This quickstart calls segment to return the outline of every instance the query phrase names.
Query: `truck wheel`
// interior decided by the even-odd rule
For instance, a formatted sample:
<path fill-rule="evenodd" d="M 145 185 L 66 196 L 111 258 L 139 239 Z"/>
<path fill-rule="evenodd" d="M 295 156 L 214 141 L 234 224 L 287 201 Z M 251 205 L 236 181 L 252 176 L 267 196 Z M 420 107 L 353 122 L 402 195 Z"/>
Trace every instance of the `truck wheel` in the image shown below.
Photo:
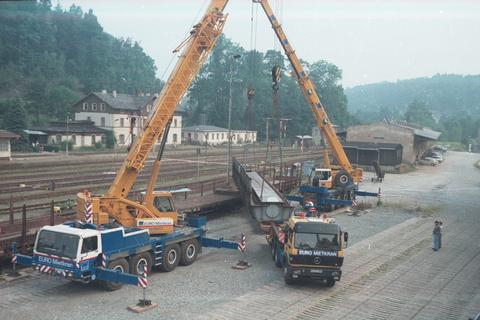
<path fill-rule="evenodd" d="M 144 271 L 144 267 L 146 264 L 147 268 L 147 273 L 148 275 L 151 271 L 153 260 L 152 255 L 148 252 L 143 252 L 145 253 L 141 253 L 134 256 L 130 259 L 130 272 L 135 275 L 143 275 Z"/>
<path fill-rule="evenodd" d="M 333 287 L 335 285 L 336 281 L 334 278 L 328 278 L 326 282 L 326 286 L 329 287 Z"/>
<path fill-rule="evenodd" d="M 181 255 L 180 264 L 184 266 L 187 266 L 192 264 L 196 259 L 198 255 L 199 249 L 198 239 L 192 239 L 181 243 Z"/>
<path fill-rule="evenodd" d="M 129 273 L 129 265 L 126 259 L 122 258 L 121 258 L 108 262 L 107 268 L 111 270 L 118 271 L 126 273 Z M 110 291 L 114 291 L 119 289 L 122 287 L 122 283 L 118 282 L 110 282 L 106 281 L 105 284 L 106 289 Z"/>
<path fill-rule="evenodd" d="M 287 285 L 290 285 L 294 283 L 294 281 L 292 275 L 292 270 L 287 266 L 285 266 L 284 269 L 284 280 Z"/>
<path fill-rule="evenodd" d="M 176 244 L 171 244 L 166 247 L 164 253 L 163 251 L 162 259 L 161 270 L 165 272 L 169 272 L 174 270 L 177 266 L 179 264 L 180 256 L 180 247 L 179 245 L 175 243 Z"/>

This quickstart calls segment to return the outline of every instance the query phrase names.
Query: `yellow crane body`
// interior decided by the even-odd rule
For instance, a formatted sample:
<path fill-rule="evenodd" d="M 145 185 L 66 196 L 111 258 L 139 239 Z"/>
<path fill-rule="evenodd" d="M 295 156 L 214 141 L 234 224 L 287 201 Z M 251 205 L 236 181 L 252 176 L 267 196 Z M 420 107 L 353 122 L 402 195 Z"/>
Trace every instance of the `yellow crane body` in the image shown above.
<path fill-rule="evenodd" d="M 132 188 L 139 173 L 143 168 L 150 152 L 165 130 L 175 111 L 177 106 L 201 68 L 222 32 L 227 16 L 223 11 L 229 0 L 212 0 L 200 22 L 194 26 L 189 35 L 174 52 L 182 51 L 177 63 L 158 98 L 146 123 L 143 132 L 133 144 L 123 164 L 117 173 L 114 181 L 104 196 L 90 196 L 87 192 L 82 192 L 77 195 L 79 212 L 84 212 L 85 202 L 92 204 L 93 217 L 94 223 L 99 224 L 107 223 L 113 220 L 124 226 L 133 227 L 148 228 L 152 234 L 168 233 L 173 232 L 174 226 L 178 224 L 178 216 L 170 193 L 155 193 L 149 188 L 150 193 L 145 195 L 142 201 L 135 201 L 128 199 L 128 195 Z M 156 163 L 155 174 L 159 173 L 159 163 Z M 157 178 L 152 175 L 151 179 Z"/>

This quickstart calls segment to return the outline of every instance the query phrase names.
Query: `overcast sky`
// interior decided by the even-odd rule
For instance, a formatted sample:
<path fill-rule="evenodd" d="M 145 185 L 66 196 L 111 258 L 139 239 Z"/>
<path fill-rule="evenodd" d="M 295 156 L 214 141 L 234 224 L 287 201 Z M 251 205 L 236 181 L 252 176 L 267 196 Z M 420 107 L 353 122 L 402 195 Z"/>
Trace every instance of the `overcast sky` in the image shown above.
<path fill-rule="evenodd" d="M 343 84 L 348 87 L 361 84 L 434 75 L 438 73 L 480 74 L 480 0 L 459 0 L 455 1 L 427 0 L 418 1 L 404 0 L 363 1 L 345 0 L 269 0 L 282 23 L 286 34 L 300 58 L 312 62 L 323 59 L 335 64 L 343 70 Z M 144 49 L 156 62 L 159 78 L 163 75 L 172 57 L 172 51 L 188 34 L 191 28 L 201 17 L 208 4 L 209 0 L 139 0 L 135 1 L 119 0 L 59 0 L 62 7 L 67 8 L 74 3 L 86 11 L 91 8 L 106 32 L 118 37 L 128 37 L 140 43 Z M 230 0 L 225 11 L 230 14 L 224 32 L 227 36 L 248 50 L 250 49 L 252 5 L 250 0 Z M 262 9 L 256 5 L 253 9 L 253 16 L 257 17 L 256 48 L 261 51 L 279 47 Z"/>

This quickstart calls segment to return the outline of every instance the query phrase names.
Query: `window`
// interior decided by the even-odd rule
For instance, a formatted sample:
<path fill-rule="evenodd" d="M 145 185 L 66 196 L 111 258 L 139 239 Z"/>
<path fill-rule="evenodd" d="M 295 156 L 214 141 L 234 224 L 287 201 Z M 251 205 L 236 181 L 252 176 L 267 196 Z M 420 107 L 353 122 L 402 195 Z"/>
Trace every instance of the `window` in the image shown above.
<path fill-rule="evenodd" d="M 223 141 L 224 137 L 224 133 L 221 134 L 221 138 Z"/>
<path fill-rule="evenodd" d="M 71 138 L 72 144 L 75 145 L 76 145 L 76 135 L 72 135 Z"/>
<path fill-rule="evenodd" d="M 62 137 L 61 135 L 56 135 L 56 143 L 59 144 L 61 143 Z"/>
<path fill-rule="evenodd" d="M 125 136 L 122 134 L 120 134 L 119 137 L 119 144 L 124 145 L 125 143 Z"/>
<path fill-rule="evenodd" d="M 101 143 L 105 145 L 106 143 L 106 136 L 105 135 L 101 135 Z"/>
<path fill-rule="evenodd" d="M 93 236 L 91 237 L 85 238 L 84 237 L 81 251 L 82 255 L 83 253 L 87 253 L 92 251 L 96 251 L 98 247 L 98 238 L 97 236 Z"/>
<path fill-rule="evenodd" d="M 173 212 L 174 210 L 169 197 L 161 196 L 157 196 L 159 197 L 155 197 L 154 202 L 154 206 L 161 212 Z"/>
<path fill-rule="evenodd" d="M 105 111 L 106 109 L 105 103 L 101 103 L 100 106 L 100 111 Z"/>
<path fill-rule="evenodd" d="M 88 110 L 88 104 L 89 103 L 85 102 L 84 101 L 82 109 L 84 110 Z"/>
<path fill-rule="evenodd" d="M 219 133 L 216 134 L 216 138 L 218 141 L 219 137 Z"/>
<path fill-rule="evenodd" d="M 124 118 L 120 118 L 120 127 L 124 127 Z"/>
<path fill-rule="evenodd" d="M 87 118 L 88 121 L 91 121 L 91 117 L 89 115 Z"/>
<path fill-rule="evenodd" d="M 97 109 L 97 104 L 96 103 L 92 103 L 92 111 L 96 111 Z"/>
<path fill-rule="evenodd" d="M 105 127 L 105 121 L 106 123 L 105 118 L 105 117 L 101 117 L 101 127 Z"/>
<path fill-rule="evenodd" d="M 3 152 L 8 151 L 8 140 L 0 140 L 0 152 Z"/>
<path fill-rule="evenodd" d="M 208 140 L 209 138 L 209 134 L 207 133 L 205 133 L 205 139 Z"/>
<path fill-rule="evenodd" d="M 93 146 L 96 142 L 96 136 L 94 135 L 91 136 L 92 144 Z"/>
<path fill-rule="evenodd" d="M 177 134 L 173 134 L 173 143 L 177 143 Z"/>
<path fill-rule="evenodd" d="M 174 119 L 174 127 L 177 127 L 177 119 Z"/>

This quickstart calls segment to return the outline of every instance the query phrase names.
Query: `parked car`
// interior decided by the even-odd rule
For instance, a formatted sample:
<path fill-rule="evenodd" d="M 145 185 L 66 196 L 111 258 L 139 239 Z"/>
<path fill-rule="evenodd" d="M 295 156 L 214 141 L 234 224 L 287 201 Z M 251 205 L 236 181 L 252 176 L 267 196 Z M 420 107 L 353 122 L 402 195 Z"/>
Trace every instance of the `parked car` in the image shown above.
<path fill-rule="evenodd" d="M 433 152 L 435 153 L 433 153 L 430 155 L 428 156 L 435 159 L 440 162 L 443 162 L 444 159 L 442 155 L 439 153 Z"/>
<path fill-rule="evenodd" d="M 420 160 L 419 163 L 423 165 L 429 165 L 434 166 L 438 164 L 439 162 L 439 161 L 431 157 L 425 157 Z"/>

